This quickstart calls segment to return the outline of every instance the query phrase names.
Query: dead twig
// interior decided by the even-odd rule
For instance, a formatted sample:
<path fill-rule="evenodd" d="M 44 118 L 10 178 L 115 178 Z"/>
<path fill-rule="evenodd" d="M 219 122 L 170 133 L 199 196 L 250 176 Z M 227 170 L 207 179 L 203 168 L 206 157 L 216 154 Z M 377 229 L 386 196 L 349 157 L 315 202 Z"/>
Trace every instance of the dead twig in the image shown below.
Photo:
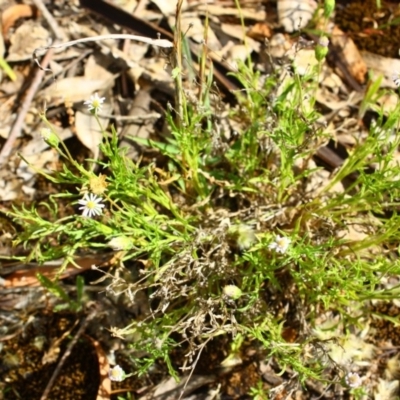
<path fill-rule="evenodd" d="M 41 400 L 47 400 L 54 383 L 60 372 L 65 362 L 71 353 L 73 348 L 83 333 L 91 319 L 95 316 L 96 310 L 93 310 L 86 318 L 82 323 L 80 327 L 72 340 L 69 344 L 65 352 L 61 358 L 50 379 L 40 399 Z"/>
<path fill-rule="evenodd" d="M 48 10 L 42 0 L 33 0 L 33 2 L 37 8 L 41 13 L 46 20 L 49 26 L 53 32 L 56 38 L 57 39 L 61 41 L 66 40 L 66 36 L 62 29 L 59 26 L 57 22 Z"/>
<path fill-rule="evenodd" d="M 5 143 L 0 153 L 0 165 L 4 164 L 10 155 L 15 142 L 20 135 L 24 121 L 34 97 L 43 79 L 45 70 L 46 69 L 37 71 L 37 72 L 29 88 L 15 122 Z M 53 32 L 57 40 L 63 40 L 65 36 L 62 30 L 59 26 L 57 22 L 48 10 L 42 0 L 33 0 L 34 4 L 40 11 L 46 20 Z M 42 65 L 46 68 L 53 56 L 55 50 L 49 50 L 46 54 L 42 61 Z"/>
<path fill-rule="evenodd" d="M 45 73 L 45 69 L 40 69 L 39 69 L 36 74 L 27 92 L 26 96 L 18 113 L 18 115 L 13 125 L 9 135 L 3 147 L 0 152 L 0 166 L 4 164 L 10 155 L 16 140 L 20 135 L 25 118 L 28 112 L 33 99 L 43 79 Z M 49 65 L 54 53 L 54 49 L 50 49 L 46 54 L 42 61 L 42 65 L 45 68 Z"/>
<path fill-rule="evenodd" d="M 127 115 L 123 116 L 111 114 L 104 113 L 100 113 L 98 114 L 99 118 L 111 118 L 116 120 L 117 121 L 137 122 L 138 121 L 140 122 L 155 119 L 161 118 L 161 114 L 159 113 L 153 112 L 155 113 L 150 113 L 143 115 Z"/>
<path fill-rule="evenodd" d="M 148 37 L 129 34 L 110 34 L 106 35 L 100 35 L 89 37 L 82 38 L 74 40 L 56 44 L 44 47 L 37 48 L 33 53 L 33 58 L 40 68 L 44 67 L 38 61 L 38 52 L 45 51 L 51 49 L 57 49 L 70 47 L 81 43 L 92 42 L 96 42 L 105 40 L 116 39 L 128 39 L 137 41 L 165 48 L 169 48 L 173 47 L 173 43 L 166 39 L 153 39 Z"/>

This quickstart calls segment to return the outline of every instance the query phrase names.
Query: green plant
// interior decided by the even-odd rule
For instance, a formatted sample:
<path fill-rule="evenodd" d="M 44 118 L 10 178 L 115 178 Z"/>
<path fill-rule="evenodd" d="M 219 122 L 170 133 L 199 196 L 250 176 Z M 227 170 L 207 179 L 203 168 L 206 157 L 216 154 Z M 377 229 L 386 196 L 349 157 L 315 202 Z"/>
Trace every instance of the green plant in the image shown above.
<path fill-rule="evenodd" d="M 367 136 L 355 143 L 348 158 L 329 177 L 312 159 L 330 136 L 319 120 L 321 116 L 316 107 L 316 89 L 323 59 L 304 75 L 277 66 L 264 80 L 250 62 L 240 64 L 235 74 L 245 88 L 237 94 L 238 106 L 229 110 L 229 119 L 241 128 L 237 135 L 224 140 L 221 134 L 222 122 L 215 111 L 218 106 L 212 95 L 212 81 L 206 72 L 205 54 L 200 61 L 203 66 L 198 97 L 190 101 L 184 89 L 181 34 L 178 24 L 173 77 L 176 83 L 175 110 L 171 105 L 167 117 L 171 136 L 164 140 L 135 140 L 160 152 L 164 157 L 162 163 L 132 162 L 118 146 L 117 131 L 104 132 L 101 160 L 87 160 L 86 165 L 78 164 L 50 128 L 45 137 L 65 161 L 63 170 L 44 175 L 54 183 L 76 187 L 53 196 L 45 206 L 52 219 L 43 217 L 36 207 L 16 209 L 9 214 L 24 228 L 16 241 L 33 250 L 27 258 L 43 262 L 59 257 L 73 263 L 76 252 L 115 250 L 121 251 L 120 264 L 124 265 L 131 261 L 142 266 L 124 279 L 123 289 L 133 300 L 140 291 L 147 294 L 150 306 L 148 314 L 123 328 L 113 328 L 114 335 L 132 338 L 131 347 L 146 354 L 133 360 L 140 373 L 144 373 L 158 358 L 164 361 L 171 375 L 178 376 L 176 368 L 186 369 L 196 365 L 198 356 L 209 343 L 223 337 L 242 338 L 244 343 L 257 343 L 263 356 L 275 360 L 282 374 L 289 369 L 297 374 L 300 384 L 309 379 L 339 382 L 356 356 L 351 356 L 345 364 L 335 351 L 333 336 L 325 337 L 327 331 L 345 339 L 350 330 L 357 330 L 368 315 L 368 300 L 398 298 L 399 286 L 385 288 L 383 279 L 400 273 L 398 253 L 399 231 L 399 167 L 393 162 L 400 140 L 398 133 L 400 106 L 387 118 L 377 106 L 378 84 L 372 83 L 360 111 L 362 115 L 372 104 L 378 115 Z M 60 218 L 57 204 L 60 200 L 81 204 L 84 216 L 74 213 Z M 72 304 L 57 284 L 41 277 L 42 284 L 68 304 Z M 170 358 L 173 351 L 184 351 L 186 361 L 180 364 Z M 118 293 L 121 286 L 121 278 L 114 277 L 107 289 Z M 285 331 L 295 330 L 294 341 L 286 340 Z M 264 395 L 260 386 L 251 392 L 260 399 Z"/>
<path fill-rule="evenodd" d="M 85 303 L 84 294 L 84 281 L 81 276 L 77 276 L 76 281 L 76 300 L 72 299 L 67 293 L 57 282 L 53 282 L 45 276 L 41 274 L 37 274 L 37 278 L 42 285 L 44 287 L 52 294 L 60 299 L 62 303 L 54 305 L 54 311 L 58 312 L 59 311 L 68 310 L 74 312 L 80 312 Z"/>

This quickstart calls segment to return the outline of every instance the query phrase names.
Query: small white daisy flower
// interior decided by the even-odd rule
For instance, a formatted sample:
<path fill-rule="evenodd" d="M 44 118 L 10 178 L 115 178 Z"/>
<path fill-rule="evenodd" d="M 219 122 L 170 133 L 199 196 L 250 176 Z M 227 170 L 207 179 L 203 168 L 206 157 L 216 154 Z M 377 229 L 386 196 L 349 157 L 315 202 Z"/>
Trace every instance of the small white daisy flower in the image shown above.
<path fill-rule="evenodd" d="M 286 237 L 282 237 L 279 235 L 278 234 L 275 238 L 275 241 L 273 242 L 268 246 L 270 250 L 271 249 L 274 250 L 278 253 L 285 254 L 289 246 L 291 243 L 291 239 Z"/>
<path fill-rule="evenodd" d="M 96 92 L 95 94 L 91 96 L 89 100 L 85 101 L 84 104 L 88 106 L 88 110 L 96 114 L 98 114 L 101 110 L 103 102 L 104 104 L 105 98 L 106 97 L 99 97 L 98 93 Z"/>
<path fill-rule="evenodd" d="M 80 210 L 83 210 L 82 215 L 86 217 L 91 217 L 102 214 L 102 210 L 105 206 L 106 205 L 102 204 L 103 199 L 100 197 L 98 197 L 92 193 L 88 194 L 87 192 L 82 199 L 77 202 L 83 207 L 79 207 Z"/>
<path fill-rule="evenodd" d="M 346 384 L 351 388 L 357 388 L 361 386 L 362 382 L 360 377 L 357 373 L 353 373 L 351 372 L 346 375 L 345 380 Z"/>
<path fill-rule="evenodd" d="M 119 382 L 123 381 L 126 377 L 126 375 L 123 369 L 118 365 L 115 366 L 109 370 L 108 374 L 111 381 Z"/>

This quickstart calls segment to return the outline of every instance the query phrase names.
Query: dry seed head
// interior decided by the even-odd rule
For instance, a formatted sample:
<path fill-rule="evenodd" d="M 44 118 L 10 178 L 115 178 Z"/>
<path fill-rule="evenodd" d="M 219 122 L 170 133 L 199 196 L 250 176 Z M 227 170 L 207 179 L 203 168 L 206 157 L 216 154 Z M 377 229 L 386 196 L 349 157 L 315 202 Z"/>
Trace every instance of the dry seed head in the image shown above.
<path fill-rule="evenodd" d="M 230 228 L 228 233 L 230 237 L 234 240 L 234 245 L 240 250 L 246 250 L 250 248 L 255 242 L 256 238 L 254 230 L 251 226 L 244 224 L 238 224 L 240 225 L 235 225 Z"/>
<path fill-rule="evenodd" d="M 106 181 L 106 176 L 102 174 L 99 174 L 99 176 L 91 176 L 89 179 L 89 184 L 91 192 L 95 194 L 96 195 L 100 195 L 104 193 L 108 185 Z"/>
<path fill-rule="evenodd" d="M 358 364 L 364 364 L 368 362 L 372 357 L 374 353 L 374 346 L 366 342 L 361 338 L 352 334 L 348 337 L 343 339 L 337 344 L 333 342 L 330 345 L 330 357 L 338 364 L 344 366 L 348 365 L 350 363 L 355 362 Z"/>
<path fill-rule="evenodd" d="M 399 381 L 396 380 L 392 381 L 386 381 L 382 379 L 379 379 L 379 383 L 375 391 L 374 400 L 394 400 L 398 399 L 396 393 L 398 389 L 399 385 Z"/>
<path fill-rule="evenodd" d="M 386 368 L 384 373 L 386 378 L 391 380 L 400 378 L 400 364 L 399 360 L 398 355 L 396 355 L 388 360 Z"/>

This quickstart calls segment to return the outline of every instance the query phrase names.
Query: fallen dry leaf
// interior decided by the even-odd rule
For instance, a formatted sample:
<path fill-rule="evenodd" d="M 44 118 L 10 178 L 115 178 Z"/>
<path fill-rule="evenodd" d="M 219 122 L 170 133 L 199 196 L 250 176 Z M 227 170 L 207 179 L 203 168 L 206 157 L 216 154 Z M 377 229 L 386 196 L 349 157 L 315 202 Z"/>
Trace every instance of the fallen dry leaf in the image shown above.
<path fill-rule="evenodd" d="M 155 0 L 151 0 L 151 3 L 155 4 L 159 9 L 164 16 L 174 15 L 176 10 L 176 3 L 175 1 Z M 185 0 L 182 5 L 182 10 L 186 9 L 187 5 L 187 1 Z"/>
<path fill-rule="evenodd" d="M 120 147 L 126 148 L 126 154 L 128 158 L 136 160 L 139 156 L 138 151 L 139 145 L 135 143 L 131 143 L 131 137 L 138 137 L 144 139 L 149 139 L 154 129 L 152 120 L 144 121 L 133 122 L 125 126 L 120 135 L 121 139 Z M 151 111 L 150 106 L 152 98 L 149 90 L 141 89 L 137 93 L 131 105 L 128 116 L 137 117 L 149 115 Z"/>
<path fill-rule="evenodd" d="M 96 119 L 91 113 L 85 112 L 77 111 L 75 115 L 75 119 L 76 135 L 82 144 L 92 152 L 95 159 L 97 159 L 99 155 L 99 146 L 102 140 L 103 136 L 103 132 L 98 123 Z M 109 115 L 112 110 L 112 105 L 109 103 L 104 103 L 102 107 L 102 112 Z M 98 119 L 99 119 L 101 125 L 105 130 L 108 124 L 109 118 L 107 117 L 101 117 L 101 114 Z"/>
<path fill-rule="evenodd" d="M 310 193 L 320 193 L 324 189 L 326 185 L 328 185 L 331 179 L 331 173 L 328 171 L 321 168 L 317 170 L 311 175 L 310 174 L 310 179 L 306 187 L 306 191 Z M 331 193 L 344 193 L 345 190 L 342 182 L 338 182 L 328 191 Z M 310 161 L 316 169 L 315 162 L 312 160 Z"/>
<path fill-rule="evenodd" d="M 317 7 L 317 3 L 313 0 L 278 0 L 277 4 L 278 14 L 279 23 L 284 27 L 285 31 L 290 33 L 298 30 L 306 26 L 312 17 Z"/>
<path fill-rule="evenodd" d="M 138 1 L 136 0 L 118 0 L 113 2 L 119 7 L 130 13 L 132 13 L 138 5 Z"/>
<path fill-rule="evenodd" d="M 244 18 L 249 20 L 260 21 L 265 21 L 267 15 L 265 10 L 247 8 L 243 8 L 239 10 L 237 7 L 227 7 L 220 5 L 214 4 L 210 4 L 202 5 L 204 4 L 197 6 L 196 10 L 212 16 L 231 16 L 239 18 L 243 17 Z"/>
<path fill-rule="evenodd" d="M 12 201 L 16 199 L 21 195 L 23 183 L 21 179 L 16 177 L 8 168 L 3 168 L 0 172 L 0 200 L 4 202 L 7 201 Z"/>
<path fill-rule="evenodd" d="M 246 29 L 244 29 L 239 25 L 229 24 L 223 23 L 219 25 L 220 30 L 225 34 L 230 37 L 236 39 L 241 42 L 242 44 L 244 40 L 243 40 L 246 35 Z M 245 43 L 249 48 L 249 50 L 258 52 L 260 48 L 260 43 L 256 41 L 249 37 L 245 37 Z"/>
<path fill-rule="evenodd" d="M 178 381 L 173 377 L 165 379 L 155 388 L 154 393 L 150 393 L 143 396 L 138 399 L 140 400 L 151 400 L 156 398 L 159 400 L 177 400 L 179 397 L 183 389 L 186 396 L 193 392 L 195 390 L 210 383 L 215 381 L 216 377 L 213 375 L 193 375 L 189 377 L 182 377 L 182 379 Z"/>
<path fill-rule="evenodd" d="M 315 57 L 315 51 L 312 49 L 300 49 L 300 50 L 296 52 L 293 62 L 294 68 L 295 66 L 296 72 L 300 75 L 304 75 L 311 72 L 313 67 L 314 67 L 319 64 L 318 63 L 317 59 Z"/>
<path fill-rule="evenodd" d="M 399 97 L 397 93 L 385 93 L 378 99 L 377 103 L 380 105 L 384 115 L 388 115 L 397 109 L 399 102 Z"/>
<path fill-rule="evenodd" d="M 271 28 L 267 23 L 263 22 L 257 22 L 257 23 L 250 27 L 247 32 L 247 36 L 253 39 L 261 41 L 265 40 L 266 37 L 268 39 L 271 38 L 273 34 L 273 30 Z"/>
<path fill-rule="evenodd" d="M 110 82 L 116 78 L 105 68 L 98 63 L 102 62 L 105 63 L 111 59 L 111 57 L 102 58 L 98 58 L 92 55 L 89 58 L 85 66 L 84 78 L 90 81 L 99 80 L 103 80 L 104 86 L 100 91 L 101 95 L 106 97 L 105 103 L 103 105 L 99 117 L 99 121 L 102 127 L 106 129 L 109 121 L 109 117 L 102 117 L 101 114 L 108 115 L 112 114 L 112 106 L 110 99 L 112 96 L 111 92 L 106 90 Z M 103 136 L 103 132 L 98 123 L 91 113 L 78 111 L 75 115 L 75 121 L 76 135 L 82 144 L 90 150 L 93 154 L 95 159 L 97 159 L 99 155 L 99 144 L 101 143 Z"/>
<path fill-rule="evenodd" d="M 338 28 L 338 27 L 334 27 L 331 37 L 331 41 L 334 46 L 338 54 L 339 59 L 345 64 L 349 72 L 355 80 L 359 83 L 364 83 L 367 71 L 367 67 L 358 49 L 351 38 Z"/>
<path fill-rule="evenodd" d="M 37 265 L 37 266 L 28 267 L 25 269 L 21 269 L 14 272 L 4 278 L 4 287 L 27 287 L 40 286 L 40 284 L 36 277 L 37 272 L 52 280 L 56 278 L 62 279 L 79 274 L 86 270 L 91 270 L 92 265 L 101 264 L 101 261 L 97 258 L 87 257 L 83 257 L 75 260 L 76 265 L 69 263 L 62 274 L 59 277 L 58 272 L 59 268 L 62 264 L 62 260 L 47 263 L 42 266 Z"/>
<path fill-rule="evenodd" d="M 270 63 L 269 57 L 271 56 L 277 58 L 281 58 L 285 56 L 289 52 L 293 45 L 290 39 L 285 35 L 281 33 L 276 33 L 278 34 L 273 35 L 269 43 L 268 48 L 264 51 L 260 52 L 260 55 L 266 62 Z"/>
<path fill-rule="evenodd" d="M 189 37 L 197 43 L 202 43 L 207 36 L 207 45 L 211 50 L 215 51 L 220 49 L 221 45 L 218 39 L 213 31 L 209 25 L 207 33 L 205 33 L 205 29 L 201 19 L 195 16 L 183 14 L 181 21 L 182 32 L 185 32 L 187 35 Z M 168 19 L 171 26 L 173 26 L 175 22 L 175 17 L 173 16 Z"/>
<path fill-rule="evenodd" d="M 114 81 L 114 77 L 105 82 L 104 79 L 89 79 L 83 76 L 66 78 L 56 81 L 46 89 L 43 91 L 42 96 L 50 106 L 56 106 L 62 104 L 66 101 L 74 103 L 84 102 L 89 99 L 91 95 L 96 92 L 101 92 L 111 87 Z"/>
<path fill-rule="evenodd" d="M 3 35 L 0 35 L 0 59 L 4 59 L 5 49 L 5 47 Z M 3 70 L 1 67 L 0 72 L 0 81 L 2 81 L 3 75 Z M 10 81 L 13 83 L 15 83 L 16 79 L 16 77 L 13 77 L 15 78 Z M 19 85 L 18 88 L 20 87 Z"/>
<path fill-rule="evenodd" d="M 362 51 L 361 55 L 367 67 L 374 72 L 374 76 L 376 79 L 378 75 L 383 75 L 383 80 L 381 86 L 384 87 L 388 87 L 394 89 L 398 88 L 394 82 L 393 75 L 400 73 L 400 60 L 381 56 L 367 51 Z"/>
<path fill-rule="evenodd" d="M 111 395 L 111 381 L 108 374 L 110 367 L 107 357 L 100 343 L 92 338 L 93 337 L 86 336 L 92 343 L 96 351 L 98 359 L 99 365 L 100 379 L 100 383 L 96 400 L 109 400 Z"/>
<path fill-rule="evenodd" d="M 26 60 L 30 60 L 35 49 L 47 45 L 51 39 L 51 35 L 50 31 L 44 28 L 38 21 L 28 20 L 18 27 L 14 33 L 10 37 L 10 42 L 9 53 L 7 57 L 7 61 L 17 62 Z"/>

